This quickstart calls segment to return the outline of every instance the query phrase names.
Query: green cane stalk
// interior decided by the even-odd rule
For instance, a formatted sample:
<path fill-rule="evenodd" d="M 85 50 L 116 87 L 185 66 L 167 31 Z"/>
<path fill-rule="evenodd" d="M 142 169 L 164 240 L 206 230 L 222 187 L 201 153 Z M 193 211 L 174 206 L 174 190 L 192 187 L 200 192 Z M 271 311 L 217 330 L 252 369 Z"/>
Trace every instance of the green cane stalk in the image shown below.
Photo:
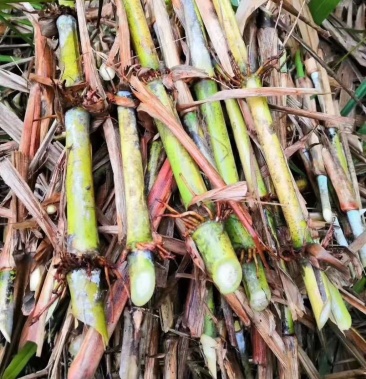
<path fill-rule="evenodd" d="M 176 42 L 173 34 L 167 8 L 161 1 L 153 1 L 153 8 L 155 20 L 154 28 L 159 41 L 160 48 L 164 58 L 164 62 L 167 67 L 171 69 L 181 64 Z M 198 148 L 205 157 L 213 166 L 215 165 L 201 126 L 198 117 L 196 110 L 189 110 L 182 115 L 182 121 L 188 132 Z M 190 91 L 186 83 L 182 81 L 176 81 L 175 85 L 177 92 L 177 104 L 184 104 L 193 101 Z"/>
<path fill-rule="evenodd" d="M 324 220 L 331 224 L 333 220 L 333 216 L 330 203 L 330 198 L 328 188 L 328 178 L 327 178 L 321 152 L 321 145 L 316 134 L 307 128 L 304 127 L 304 133 L 311 133 L 311 134 L 308 140 L 308 144 L 311 148 L 311 153 L 313 169 L 316 176 Z M 295 57 L 295 62 L 297 73 L 297 82 L 300 87 L 309 87 L 306 79 L 300 50 L 297 50 Z M 304 96 L 304 102 L 308 110 L 313 110 L 311 105 L 315 105 L 313 101 L 308 96 Z"/>
<path fill-rule="evenodd" d="M 254 154 L 247 128 L 241 111 L 238 102 L 235 100 L 226 100 L 225 103 L 226 109 L 228 114 L 236 145 L 244 173 L 249 192 L 255 195 L 258 191 L 258 197 L 263 197 L 268 194 L 268 192 L 261 173 L 259 167 L 258 163 Z"/>
<path fill-rule="evenodd" d="M 78 106 L 67 111 L 65 115 L 66 143 L 68 155 L 66 181 L 66 188 L 68 227 L 67 249 L 69 254 L 76 256 L 78 260 L 87 257 L 92 259 L 98 255 L 99 240 L 96 215 L 93 185 L 91 150 L 89 138 L 90 115 L 84 110 Z M 108 338 L 101 285 L 101 270 L 81 268 L 70 271 L 67 277 L 71 297 L 72 311 L 75 317 L 84 323 L 96 329 L 101 335 L 106 345 Z M 56 22 L 59 34 L 60 54 L 60 65 L 62 69 L 62 75 L 61 80 L 66 82 L 66 86 L 72 86 L 81 80 L 82 76 L 76 20 L 70 15 L 61 15 Z"/>
<path fill-rule="evenodd" d="M 157 140 L 152 142 L 150 149 L 150 153 L 149 160 L 147 165 L 147 169 L 145 183 L 146 189 L 148 193 L 154 184 L 165 158 L 164 150 L 162 142 L 159 140 Z"/>
<path fill-rule="evenodd" d="M 211 147 L 212 149 L 216 166 L 221 176 L 227 184 L 237 183 L 239 179 L 224 117 L 220 102 L 208 102 L 200 106 L 201 113 L 208 129 Z M 198 15 L 193 0 L 183 0 L 182 3 L 184 11 L 186 35 L 192 62 L 195 67 L 203 70 L 211 77 L 215 76 L 209 52 L 206 46 L 205 40 Z M 198 100 L 204 100 L 218 92 L 218 88 L 217 83 L 209 79 L 204 79 L 197 82 L 194 86 L 194 90 Z"/>
<path fill-rule="evenodd" d="M 12 268 L 4 268 L 0 270 L 0 330 L 6 341 L 10 343 L 11 339 L 12 332 L 13 326 L 13 316 L 15 307 L 14 294 L 14 289 L 16 274 L 16 270 Z"/>
<path fill-rule="evenodd" d="M 200 338 L 202 348 L 206 363 L 210 373 L 213 378 L 217 378 L 217 373 L 216 364 L 217 360 L 216 351 L 217 343 L 215 339 L 217 337 L 217 333 L 215 324 L 212 318 L 212 314 L 213 316 L 215 311 L 215 306 L 213 294 L 213 289 L 212 285 L 209 285 L 208 290 L 206 304 L 208 309 L 204 317 L 204 322 L 203 333 Z"/>
<path fill-rule="evenodd" d="M 151 244 L 153 240 L 151 227 L 148 210 L 145 198 L 144 187 L 144 176 L 141 152 L 139 146 L 139 140 L 135 114 L 133 109 L 120 106 L 118 108 L 118 116 L 121 144 L 122 159 L 126 202 L 127 236 L 126 243 L 126 247 L 130 252 L 128 258 L 131 293 L 131 300 L 137 306 L 143 306 L 149 301 L 153 294 L 155 286 L 155 270 L 152 258 L 152 252 L 148 249 L 143 248 L 142 244 Z M 122 97 L 132 97 L 131 93 L 126 91 L 122 91 L 117 94 Z"/>
<path fill-rule="evenodd" d="M 248 105 L 251 111 L 256 129 L 258 139 L 260 144 L 278 197 L 289 229 L 293 245 L 295 249 L 301 249 L 304 244 L 313 242 L 309 229 L 298 198 L 293 179 L 278 137 L 273 128 L 273 122 L 268 105 L 267 100 L 261 97 L 247 98 Z M 323 326 L 330 314 L 331 300 L 324 273 L 312 267 L 305 259 L 302 263 L 303 269 L 303 277 L 308 294 L 319 329 Z M 221 20 L 225 20 L 231 24 L 231 29 L 230 34 L 226 34 L 228 44 L 233 55 L 235 62 L 241 67 L 247 66 L 247 61 L 239 54 L 234 51 L 232 47 L 240 43 L 245 47 L 243 40 L 237 25 L 234 13 L 229 5 L 229 0 L 220 0 L 220 2 L 214 1 L 215 9 Z M 260 78 L 254 75 L 247 78 L 246 85 L 247 88 L 261 88 L 261 83 Z M 343 301 L 341 298 L 331 297 L 334 301 L 334 306 L 345 312 L 345 317 L 348 317 L 348 311 L 343 308 Z"/>
<path fill-rule="evenodd" d="M 315 59 L 312 57 L 305 61 L 306 71 L 310 75 L 313 82 L 315 88 L 319 90 L 319 92 L 327 94 L 322 95 L 318 95 L 318 98 L 321 109 L 325 113 L 334 114 L 334 108 L 331 97 L 331 91 L 329 85 L 329 81 L 325 83 L 322 79 L 323 76 L 327 75 L 325 70 L 319 69 Z M 334 127 L 327 128 L 327 132 L 332 144 L 335 148 L 336 153 L 337 151 L 337 156 L 345 172 L 348 173 L 348 166 L 347 161 L 343 147 L 340 139 L 339 134 Z"/>
<path fill-rule="evenodd" d="M 256 311 L 262 311 L 269 305 L 271 297 L 271 292 L 267 280 L 263 266 L 261 261 L 256 262 L 252 261 L 248 263 L 246 262 L 242 262 L 243 278 L 243 283 L 248 295 L 251 307 Z M 237 218 L 234 216 L 230 216 L 225 223 L 225 227 L 235 250 L 240 252 L 244 250 L 247 254 L 250 251 L 255 251 L 255 245 L 253 239 Z"/>
<path fill-rule="evenodd" d="M 192 237 L 195 241 L 206 265 L 207 271 L 223 294 L 234 292 L 238 288 L 242 276 L 239 262 L 232 247 L 229 239 L 221 223 L 207 221 L 197 227 Z M 159 133 L 172 168 L 173 173 L 185 207 L 188 207 L 194 195 L 206 192 L 206 188 L 198 167 L 181 144 L 168 128 L 162 122 L 155 120 Z M 142 66 L 157 71 L 159 70 L 159 62 L 141 4 L 139 0 L 123 0 L 127 16 L 133 43 Z M 160 78 L 151 81 L 148 85 L 149 89 L 173 114 L 177 114 Z M 209 240 L 216 241 L 215 245 Z"/>
<path fill-rule="evenodd" d="M 227 184 L 232 184 L 238 182 L 238 172 L 237 172 L 224 117 L 221 107 L 220 102 L 214 102 L 201 105 L 201 112 L 206 123 L 209 132 L 211 144 L 213 150 L 215 162 L 219 172 Z M 228 100 L 226 104 L 236 138 L 237 144 L 243 148 L 239 150 L 245 164 L 246 172 L 253 192 L 256 184 L 261 197 L 266 193 L 265 185 L 260 173 L 259 168 L 255 159 L 252 163 L 252 150 L 249 137 L 244 120 L 237 102 L 234 100 Z M 211 77 L 215 74 L 211 62 L 210 55 L 206 47 L 205 40 L 196 8 L 192 0 L 183 0 L 183 6 L 185 17 L 187 38 L 190 49 L 193 65 L 198 68 L 205 70 Z M 266 277 L 261 263 L 258 264 L 258 274 L 254 262 L 242 264 L 244 280 L 250 298 L 253 309 L 262 310 L 269 304 L 263 298 L 260 293 L 258 282 L 266 283 Z M 195 85 L 195 91 L 198 99 L 203 100 L 209 96 L 215 94 L 218 90 L 217 84 L 211 80 L 202 80 Z M 234 236 L 241 241 L 242 246 L 246 245 L 246 241 L 251 237 L 242 225 L 241 229 L 239 226 L 235 231 L 242 230 L 242 233 L 234 233 Z M 228 223 L 226 223 L 225 228 L 228 233 L 232 243 L 234 246 L 233 236 L 227 228 Z M 258 174 L 258 184 L 254 182 L 255 174 Z M 241 225 L 240 221 L 234 216 L 232 217 Z M 270 292 L 267 283 L 267 288 L 270 296 Z M 256 172 L 252 173 L 253 167 Z"/>

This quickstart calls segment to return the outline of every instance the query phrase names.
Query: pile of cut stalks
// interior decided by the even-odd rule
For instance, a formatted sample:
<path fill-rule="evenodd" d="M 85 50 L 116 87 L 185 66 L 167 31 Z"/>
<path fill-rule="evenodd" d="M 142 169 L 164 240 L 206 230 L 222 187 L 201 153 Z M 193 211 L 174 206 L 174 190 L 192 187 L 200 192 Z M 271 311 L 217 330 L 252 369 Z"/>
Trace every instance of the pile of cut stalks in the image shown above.
<path fill-rule="evenodd" d="M 352 8 L 352 1 L 344 2 L 322 26 L 315 25 L 305 0 L 245 1 L 235 5 L 229 0 L 119 0 L 109 1 L 59 0 L 59 4 L 15 3 L 1 15 L 1 49 L 19 58 L 0 67 L 0 213 L 3 242 L 0 254 L 0 378 L 11 378 L 232 379 L 366 378 L 365 270 L 366 262 L 366 235 L 362 209 L 366 200 L 364 140 L 366 121 L 362 97 L 356 89 L 365 71 L 364 42 L 355 30 L 365 32 L 365 4 Z M 31 43 L 19 44 L 19 33 L 26 33 Z"/>

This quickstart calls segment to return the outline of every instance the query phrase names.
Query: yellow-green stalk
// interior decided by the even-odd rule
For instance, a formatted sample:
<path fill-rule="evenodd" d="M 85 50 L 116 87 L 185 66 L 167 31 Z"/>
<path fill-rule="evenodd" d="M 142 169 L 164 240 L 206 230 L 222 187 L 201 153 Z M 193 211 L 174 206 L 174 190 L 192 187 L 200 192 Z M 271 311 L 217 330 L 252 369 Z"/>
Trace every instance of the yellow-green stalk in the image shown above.
<path fill-rule="evenodd" d="M 257 262 L 257 266 L 253 259 L 250 263 L 242 262 L 243 278 L 243 283 L 248 295 L 251 307 L 257 311 L 262 311 L 269 305 L 271 297 L 271 292 L 268 284 L 263 266 L 260 260 Z M 226 220 L 225 227 L 233 246 L 236 251 L 240 252 L 244 250 L 248 256 L 249 251 L 255 251 L 255 244 L 251 236 L 236 217 L 232 215 Z"/>
<path fill-rule="evenodd" d="M 239 262 L 231 245 L 230 241 L 221 224 L 209 221 L 198 226 L 194 233 L 199 244 L 196 242 L 205 263 L 209 267 L 207 270 L 221 292 L 226 293 L 234 292 L 238 288 L 242 276 Z M 198 167 L 177 139 L 161 121 L 155 120 L 161 138 L 183 201 L 184 205 L 188 207 L 194 195 L 206 192 L 206 188 Z M 141 4 L 140 0 L 123 0 L 134 47 L 142 66 L 157 71 L 159 70 L 159 62 Z M 160 79 L 155 79 L 148 83 L 149 90 L 158 97 L 162 104 L 176 114 L 175 110 L 162 82 Z M 212 256 L 217 259 L 218 255 L 222 263 L 213 262 Z M 222 272 L 229 273 L 231 278 L 223 277 Z M 216 244 L 211 243 L 210 239 L 215 240 Z"/>
<path fill-rule="evenodd" d="M 163 2 L 159 1 L 153 1 L 153 9 L 155 20 L 154 28 L 159 41 L 160 48 L 164 58 L 164 62 L 167 67 L 171 69 L 181 64 L 176 42 L 174 37 L 167 9 Z M 182 115 L 182 121 L 188 132 L 200 151 L 211 164 L 215 166 L 212 154 L 205 138 L 204 133 L 200 124 L 196 110 L 189 110 Z M 175 85 L 177 93 L 177 104 L 185 104 L 193 101 L 188 85 L 182 81 L 176 81 Z"/>
<path fill-rule="evenodd" d="M 8 343 L 11 343 L 11 338 L 13 326 L 13 317 L 15 305 L 14 298 L 14 287 L 16 274 L 16 270 L 11 268 L 4 268 L 0 270 L 0 329 L 0 331 Z"/>
<path fill-rule="evenodd" d="M 266 99 L 262 97 L 255 97 L 247 99 L 256 129 L 258 139 L 260 144 L 278 197 L 289 229 L 293 245 L 295 249 L 301 249 L 306 243 L 313 242 L 310 232 L 307 225 L 307 221 L 303 213 L 295 187 L 293 178 L 288 165 L 278 137 L 275 132 L 273 126 L 273 122 Z M 305 260 L 303 263 L 303 276 L 308 294 L 316 319 L 319 329 L 323 326 L 324 318 L 328 319 L 331 299 L 324 280 L 325 274 L 314 268 Z M 229 0 L 220 0 L 220 2 L 214 1 L 215 7 L 220 19 L 225 20 L 231 24 L 231 34 L 226 35 L 229 47 L 232 51 L 235 62 L 242 68 L 247 65 L 246 59 L 231 49 L 239 43 L 245 47 L 232 8 L 227 4 L 231 4 Z M 260 78 L 254 75 L 247 78 L 246 84 L 247 88 L 261 88 L 261 83 Z M 335 307 L 342 308 L 343 302 L 339 303 L 334 302 Z M 346 316 L 348 312 L 344 310 Z"/>
<path fill-rule="evenodd" d="M 82 81 L 81 60 L 79 50 L 79 44 L 76 32 L 77 28 L 75 17 L 68 15 L 61 15 L 57 21 L 57 26 L 59 35 L 60 55 L 61 80 L 64 81 L 66 86 L 71 86 Z"/>
<path fill-rule="evenodd" d="M 244 173 L 249 192 L 252 194 L 258 194 L 259 198 L 268 194 L 268 192 L 258 165 L 258 163 L 253 150 L 248 132 L 243 116 L 238 103 L 235 99 L 225 101 L 226 108 L 230 121 L 233 132 L 236 145 Z"/>
<path fill-rule="evenodd" d="M 131 300 L 137 306 L 143 306 L 148 302 L 153 294 L 155 286 L 155 270 L 152 258 L 152 252 L 139 246 L 139 244 L 151 244 L 153 240 L 148 210 L 145 198 L 143 167 L 135 114 L 133 109 L 120 106 L 118 108 L 118 118 L 120 134 L 124 182 L 125 190 L 127 229 L 126 248 L 130 251 L 128 258 L 131 293 Z M 131 97 L 131 93 L 126 91 L 122 91 L 117 94 L 121 97 Z"/>
<path fill-rule="evenodd" d="M 215 339 L 217 333 L 215 324 L 213 320 L 212 316 L 215 312 L 215 305 L 213 295 L 213 289 L 212 285 L 209 285 L 208 289 L 206 302 L 207 308 L 204 318 L 204 325 L 203 332 L 200 338 L 200 340 L 202 347 L 203 353 L 205 357 L 206 364 L 212 377 L 217 378 L 216 360 L 217 362 L 216 351 L 217 343 Z"/>
<path fill-rule="evenodd" d="M 66 111 L 65 118 L 67 155 L 66 191 L 68 228 L 67 249 L 69 254 L 82 261 L 84 255 L 92 260 L 98 254 L 99 240 L 96 215 L 93 185 L 91 150 L 89 139 L 90 116 L 83 108 L 76 107 Z M 71 298 L 72 310 L 75 317 L 86 324 L 94 328 L 102 335 L 104 343 L 107 344 L 108 338 L 101 285 L 101 269 L 78 268 L 71 271 L 67 276 Z M 72 86 L 82 79 L 76 20 L 72 15 L 61 15 L 56 22 L 59 34 L 60 54 L 60 66 L 62 70 L 61 80 L 65 81 L 67 86 Z"/>
<path fill-rule="evenodd" d="M 154 184 L 160 169 L 164 161 L 165 157 L 163 145 L 160 140 L 156 140 L 151 143 L 148 164 L 147 163 L 146 181 L 145 179 L 147 193 L 149 192 Z"/>
<path fill-rule="evenodd" d="M 201 113 L 209 133 L 210 143 L 217 168 L 221 176 L 227 184 L 237 183 L 239 179 L 223 113 L 220 102 L 208 102 L 200 106 Z M 186 37 L 190 51 L 190 58 L 194 67 L 204 70 L 210 77 L 214 77 L 214 71 L 209 52 L 207 48 L 197 11 L 193 0 L 182 0 L 184 13 Z M 204 100 L 218 92 L 218 87 L 216 82 L 210 79 L 199 80 L 193 87 L 198 100 Z"/>
<path fill-rule="evenodd" d="M 323 216 L 325 221 L 329 223 L 333 223 L 333 216 L 331 208 L 328 187 L 328 179 L 326 175 L 324 164 L 321 151 L 321 145 L 317 136 L 309 127 L 304 127 L 304 133 L 311 133 L 311 134 L 308 140 L 308 146 L 310 147 L 312 160 L 313 170 L 317 180 Z M 310 87 L 306 79 L 303 66 L 300 49 L 296 51 L 295 57 L 295 61 L 297 73 L 297 82 L 299 87 Z M 309 111 L 317 111 L 312 107 L 315 105 L 313 100 L 308 96 L 304 96 L 304 104 Z M 310 121 L 312 126 L 316 126 L 315 121 Z"/>
<path fill-rule="evenodd" d="M 306 71 L 310 75 L 313 82 L 315 88 L 319 90 L 324 95 L 318 95 L 319 102 L 322 112 L 329 114 L 335 114 L 334 105 L 333 106 L 331 91 L 328 80 L 327 79 L 324 83 L 323 79 L 328 76 L 324 68 L 319 68 L 317 63 L 313 57 L 311 57 L 305 61 Z M 347 161 L 341 141 L 338 133 L 336 129 L 332 127 L 328 127 L 327 132 L 332 144 L 335 148 L 336 153 L 337 151 L 337 156 L 345 172 L 348 174 L 348 168 Z"/>
<path fill-rule="evenodd" d="M 214 102 L 201 105 L 201 112 L 208 128 L 211 145 L 213 151 L 215 162 L 219 172 L 226 183 L 231 184 L 238 182 L 238 176 L 223 113 L 221 107 L 220 102 Z M 193 0 L 183 0 L 183 5 L 186 27 L 186 35 L 190 49 L 192 62 L 195 67 L 205 70 L 211 76 L 215 75 L 209 52 L 206 47 L 205 40 L 196 9 Z M 243 149 L 239 149 L 245 162 L 246 174 L 249 178 L 251 186 L 253 192 L 256 184 L 261 197 L 266 193 L 265 186 L 256 161 L 251 162 L 251 147 L 245 124 L 239 106 L 235 100 L 226 102 L 238 145 L 243 144 Z M 262 295 L 258 281 L 266 284 L 266 277 L 260 262 L 259 265 L 259 278 L 257 278 L 257 271 L 254 262 L 249 263 L 244 263 L 242 267 L 244 278 L 253 308 L 258 310 L 262 310 L 268 305 Z M 195 91 L 198 99 L 202 100 L 216 93 L 218 89 L 216 82 L 209 80 L 201 80 L 195 86 Z M 243 235 L 235 236 L 240 239 L 245 235 L 250 237 L 244 227 L 242 227 Z M 225 227 L 233 244 L 233 241 L 226 224 Z M 258 185 L 254 178 L 254 174 L 258 174 Z M 240 221 L 234 216 L 232 217 L 241 225 Z M 244 137 L 243 141 L 238 140 Z M 268 283 L 267 288 L 270 294 Z M 252 170 L 256 170 L 253 175 Z M 245 240 L 241 242 L 245 245 Z M 245 147 L 248 151 L 244 152 Z"/>

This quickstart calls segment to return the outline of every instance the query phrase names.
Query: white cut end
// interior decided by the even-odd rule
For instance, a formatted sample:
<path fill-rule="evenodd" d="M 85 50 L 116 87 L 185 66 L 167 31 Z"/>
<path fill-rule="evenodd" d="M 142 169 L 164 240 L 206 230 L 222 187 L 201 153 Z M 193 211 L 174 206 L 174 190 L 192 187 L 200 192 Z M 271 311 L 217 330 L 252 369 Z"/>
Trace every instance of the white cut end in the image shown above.
<path fill-rule="evenodd" d="M 264 291 L 256 291 L 255 293 L 251 293 L 250 296 L 250 304 L 252 309 L 259 312 L 264 310 L 265 309 L 266 309 L 269 304 L 269 301 Z"/>
<path fill-rule="evenodd" d="M 322 329 L 328 320 L 330 316 L 331 308 L 331 302 L 332 301 L 328 300 L 327 301 L 324 305 L 319 316 L 318 321 L 317 319 L 318 329 L 320 330 Z"/>
<path fill-rule="evenodd" d="M 131 285 L 131 299 L 134 305 L 138 306 L 142 306 L 146 304 L 151 298 L 153 294 L 155 287 L 155 273 L 154 269 L 152 270 L 147 269 L 133 274 L 130 279 Z"/>
<path fill-rule="evenodd" d="M 41 274 L 41 269 L 38 267 L 36 267 L 34 271 L 31 273 L 30 278 L 30 291 L 36 292 L 39 286 L 41 280 L 42 272 Z"/>
<path fill-rule="evenodd" d="M 333 213 L 330 208 L 323 208 L 322 210 L 322 214 L 325 221 L 329 223 L 333 222 L 332 221 L 333 215 Z"/>
<path fill-rule="evenodd" d="M 334 235 L 338 245 L 343 246 L 348 246 L 348 242 L 345 237 L 342 229 L 340 226 L 338 219 L 335 217 L 333 224 L 334 228 Z"/>
<path fill-rule="evenodd" d="M 46 211 L 49 215 L 53 215 L 56 214 L 57 210 L 57 207 L 55 205 L 51 204 L 52 205 L 48 205 L 46 209 Z"/>
<path fill-rule="evenodd" d="M 74 338 L 71 342 L 69 346 L 68 352 L 69 352 L 71 356 L 75 357 L 78 353 L 80 350 L 85 336 L 82 334 L 80 334 Z"/>
<path fill-rule="evenodd" d="M 347 212 L 347 217 L 353 233 L 354 237 L 356 238 L 363 233 L 364 229 L 359 210 L 352 210 Z M 359 253 L 361 261 L 363 266 L 366 267 L 366 245 L 364 245 L 364 246 L 360 248 Z"/>
<path fill-rule="evenodd" d="M 353 234 L 356 238 L 364 231 L 364 227 L 363 227 L 360 215 L 359 210 L 351 210 L 347 212 L 347 217 L 349 221 Z"/>
<path fill-rule="evenodd" d="M 103 80 L 108 81 L 110 81 L 114 79 L 116 74 L 115 70 L 111 67 L 108 66 L 104 63 L 102 63 L 99 69 L 99 73 Z"/>
<path fill-rule="evenodd" d="M 212 377 L 215 379 L 217 378 L 217 374 L 216 363 L 217 359 L 216 352 L 217 343 L 216 340 L 209 336 L 204 334 L 202 334 L 200 338 L 200 340 L 206 363 L 209 371 Z"/>
<path fill-rule="evenodd" d="M 213 275 L 213 279 L 214 283 L 218 286 L 219 290 L 222 294 L 229 294 L 235 292 L 238 288 L 242 279 L 242 271 L 239 262 L 235 260 L 221 262 L 223 263 L 218 263 L 214 270 Z"/>
<path fill-rule="evenodd" d="M 327 177 L 324 175 L 320 175 L 317 177 L 317 181 L 319 190 L 322 209 L 322 213 L 323 217 L 326 222 L 331 223 L 333 219 L 333 213 L 332 213 L 327 182 Z"/>

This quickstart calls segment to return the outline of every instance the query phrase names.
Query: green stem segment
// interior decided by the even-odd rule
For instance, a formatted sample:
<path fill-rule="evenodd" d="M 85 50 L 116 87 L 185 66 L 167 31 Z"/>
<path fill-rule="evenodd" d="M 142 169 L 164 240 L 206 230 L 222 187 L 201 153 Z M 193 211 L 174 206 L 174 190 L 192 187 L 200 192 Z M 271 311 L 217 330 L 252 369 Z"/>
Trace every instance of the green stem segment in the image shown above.
<path fill-rule="evenodd" d="M 201 113 L 208 129 L 210 140 L 215 162 L 219 172 L 222 177 L 227 184 L 232 184 L 237 183 L 239 179 L 223 113 L 220 102 L 208 102 L 200 106 Z M 190 50 L 192 62 L 195 67 L 203 70 L 210 76 L 214 76 L 214 70 L 211 61 L 210 55 L 206 46 L 203 33 L 193 0 L 183 0 L 183 4 L 186 26 L 186 34 L 188 43 Z M 202 79 L 194 87 L 196 95 L 199 100 L 204 100 L 218 92 L 218 86 L 213 80 L 207 79 Z"/>
<path fill-rule="evenodd" d="M 258 196 L 262 197 L 268 194 L 268 192 L 258 165 L 251 143 L 248 131 L 238 103 L 236 100 L 226 100 L 225 103 L 230 122 L 233 132 L 236 145 L 248 187 L 249 193 L 256 194 L 258 191 Z"/>
<path fill-rule="evenodd" d="M 269 305 L 271 297 L 271 292 L 268 284 L 263 266 L 259 260 L 257 263 L 257 267 L 255 261 L 242 263 L 243 281 L 244 286 L 247 292 L 251 307 L 257 311 L 262 311 Z M 232 215 L 227 220 L 225 224 L 225 228 L 229 236 L 233 246 L 236 251 L 240 251 L 245 250 L 248 254 L 248 250 L 255 251 L 255 245 L 253 239 L 237 218 L 238 217 Z"/>
<path fill-rule="evenodd" d="M 65 82 L 66 86 L 71 86 L 82 81 L 81 61 L 79 51 L 79 46 L 77 34 L 77 26 L 75 18 L 69 15 L 62 15 L 57 20 L 57 26 L 59 34 L 60 56 L 61 80 Z"/>
<path fill-rule="evenodd" d="M 258 137 L 276 192 L 282 206 L 282 209 L 290 232 L 293 244 L 295 249 L 300 249 L 308 242 L 313 242 L 295 188 L 294 181 L 287 163 L 287 161 L 279 140 L 273 128 L 273 123 L 266 98 L 261 97 L 247 99 L 252 114 Z M 304 260 L 303 265 L 303 277 L 311 304 L 319 327 L 328 319 L 329 311 L 331 305 L 329 291 L 327 291 L 326 280 L 325 274 L 315 269 L 308 263 Z M 228 44 L 231 50 L 238 42 L 245 48 L 244 43 L 239 31 L 232 8 L 229 6 L 230 0 L 215 0 L 214 4 L 222 25 L 225 20 L 231 24 L 231 29 L 230 33 L 226 33 Z M 247 83 L 247 88 L 259 88 L 261 85 L 260 79 L 254 75 L 248 78 Z M 239 67 L 243 67 L 243 72 L 245 75 L 245 68 L 247 64 L 246 58 L 234 54 L 234 58 Z M 321 293 L 318 297 L 313 295 L 317 293 Z M 339 302 L 333 305 L 339 307 Z"/>
<path fill-rule="evenodd" d="M 66 112 L 65 116 L 67 149 L 68 149 L 68 159 L 66 181 L 67 211 L 68 219 L 68 252 L 78 255 L 88 254 L 97 255 L 99 240 L 97 229 L 97 222 L 95 206 L 92 170 L 92 166 L 91 147 L 89 141 L 89 114 L 83 108 L 73 108 Z"/>
<path fill-rule="evenodd" d="M 15 305 L 14 300 L 14 288 L 16 273 L 15 269 L 9 269 L 5 268 L 0 271 L 0 300 L 1 298 L 0 307 L 0 332 L 5 338 L 7 342 L 11 343 L 11 338 L 13 326 L 13 317 Z"/>
<path fill-rule="evenodd" d="M 212 276 L 215 283 L 223 293 L 229 293 L 235 291 L 239 285 L 241 280 L 240 264 L 231 245 L 230 241 L 221 224 L 216 222 L 206 222 L 199 226 L 192 235 L 205 261 L 208 273 Z M 206 192 L 206 188 L 198 167 L 188 153 L 166 125 L 155 119 L 155 122 L 173 171 L 184 205 L 188 207 L 194 195 Z M 133 43 L 142 66 L 155 70 L 159 70 L 159 62 L 144 14 L 140 0 L 123 0 L 127 16 Z M 174 115 L 176 112 L 161 80 L 157 79 L 150 82 L 148 87 Z"/>
<path fill-rule="evenodd" d="M 94 197 L 91 150 L 89 139 L 89 128 L 90 118 L 88 112 L 79 107 L 68 110 L 65 115 L 66 141 L 68 155 L 66 181 L 67 212 L 68 218 L 68 237 L 67 242 L 68 252 L 78 257 L 87 256 L 92 258 L 98 254 L 99 240 Z M 101 269 L 90 270 L 81 268 L 70 272 L 67 276 L 71 298 L 72 310 L 75 317 L 84 323 L 96 329 L 101 335 L 105 344 L 108 340 L 108 334 L 106 324 L 101 286 Z M 62 15 L 57 20 L 60 48 L 60 66 L 62 70 L 62 78 L 69 87 L 82 80 L 76 20 L 71 15 Z"/>
<path fill-rule="evenodd" d="M 150 220 L 144 192 L 144 175 L 135 114 L 133 109 L 120 106 L 118 108 L 118 117 L 121 142 L 121 146 L 126 203 L 127 235 L 126 246 L 128 250 L 132 251 L 128 257 L 131 292 L 131 298 L 133 303 L 138 306 L 143 306 L 148 302 L 153 294 L 155 286 L 155 271 L 152 259 L 152 253 L 148 250 L 139 248 L 137 244 L 149 243 L 153 242 Z M 122 91 L 117 94 L 121 97 L 132 97 L 130 92 Z"/>
<path fill-rule="evenodd" d="M 98 254 L 99 241 L 95 207 L 92 173 L 91 147 L 89 141 L 89 115 L 83 108 L 73 108 L 65 113 L 66 139 L 68 155 L 66 181 L 67 212 L 68 218 L 68 252 L 80 257 L 84 255 L 94 256 Z M 70 290 L 72 309 L 74 316 L 86 324 L 95 328 L 102 335 L 105 345 L 108 340 L 103 300 L 100 281 L 101 269 L 96 269 L 89 273 L 87 269 L 78 269 L 68 274 L 67 278 Z"/>
<path fill-rule="evenodd" d="M 214 315 L 215 307 L 213 295 L 213 286 L 209 284 L 207 296 L 206 303 L 208 309 L 206 312 L 204 319 L 204 328 L 203 333 L 200 338 L 201 343 L 203 352 L 207 366 L 213 378 L 217 378 L 217 373 L 216 364 L 217 358 L 216 353 L 217 343 L 215 339 L 216 337 L 216 327 L 211 315 Z"/>
<path fill-rule="evenodd" d="M 210 275 L 222 294 L 228 294 L 234 292 L 238 287 L 241 281 L 242 277 L 240 264 L 234 251 L 229 238 L 224 229 L 224 225 L 220 223 L 212 221 L 207 221 L 199 226 L 192 235 L 192 237 L 199 250 L 202 254 L 208 274 Z"/>

